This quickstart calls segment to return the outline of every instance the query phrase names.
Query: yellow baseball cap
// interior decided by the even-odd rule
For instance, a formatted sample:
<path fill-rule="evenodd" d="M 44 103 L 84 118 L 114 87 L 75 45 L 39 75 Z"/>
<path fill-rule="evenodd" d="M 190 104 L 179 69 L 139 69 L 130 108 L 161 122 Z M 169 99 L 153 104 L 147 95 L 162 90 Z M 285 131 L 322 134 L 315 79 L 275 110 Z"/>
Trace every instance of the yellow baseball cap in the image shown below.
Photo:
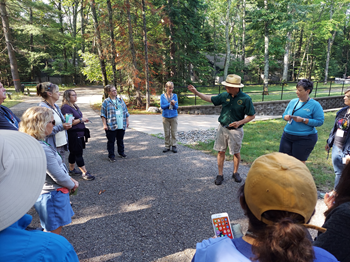
<path fill-rule="evenodd" d="M 254 161 L 249 171 L 245 182 L 244 193 L 247 205 L 256 218 L 267 224 L 274 223 L 261 216 L 263 213 L 270 210 L 276 210 L 293 212 L 301 215 L 304 219 L 304 224 L 309 221 L 315 209 L 317 198 L 317 191 L 315 183 L 309 170 L 304 163 L 293 157 L 283 153 L 277 152 L 261 156 Z"/>

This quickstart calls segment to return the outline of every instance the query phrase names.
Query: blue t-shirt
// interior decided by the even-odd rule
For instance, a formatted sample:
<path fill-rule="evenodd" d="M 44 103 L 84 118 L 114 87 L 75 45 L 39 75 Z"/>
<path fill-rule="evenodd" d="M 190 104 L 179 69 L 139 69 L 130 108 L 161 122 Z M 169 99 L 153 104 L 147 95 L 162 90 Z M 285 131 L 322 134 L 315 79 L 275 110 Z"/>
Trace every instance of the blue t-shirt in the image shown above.
<path fill-rule="evenodd" d="M 324 121 L 324 114 L 322 106 L 318 102 L 313 99 L 310 99 L 306 102 L 300 102 L 298 97 L 290 101 L 282 116 L 284 118 L 285 115 L 292 115 L 301 117 L 309 120 L 308 124 L 301 122 L 297 122 L 293 120 L 291 123 L 287 123 L 284 129 L 285 132 L 291 135 L 301 136 L 305 136 L 317 133 L 316 127 L 322 125 Z"/>
<path fill-rule="evenodd" d="M 31 223 L 32 217 L 27 214 L 16 222 L 4 230 L 0 231 L 0 261 L 32 262 L 44 261 L 47 262 L 56 262 L 60 261 L 75 262 L 79 260 L 73 246 L 64 237 L 54 233 L 44 232 L 36 230 L 30 231 L 25 230 L 27 226 Z"/>
<path fill-rule="evenodd" d="M 252 250 L 252 245 L 246 242 L 241 238 L 234 239 L 232 240 L 227 237 L 223 237 L 221 238 L 209 239 L 197 244 L 196 249 L 196 253 L 191 262 L 235 262 L 250 261 L 254 256 Z M 313 247 L 315 253 L 315 257 L 314 262 L 334 262 L 338 261 L 334 256 L 327 251 L 321 248 Z"/>

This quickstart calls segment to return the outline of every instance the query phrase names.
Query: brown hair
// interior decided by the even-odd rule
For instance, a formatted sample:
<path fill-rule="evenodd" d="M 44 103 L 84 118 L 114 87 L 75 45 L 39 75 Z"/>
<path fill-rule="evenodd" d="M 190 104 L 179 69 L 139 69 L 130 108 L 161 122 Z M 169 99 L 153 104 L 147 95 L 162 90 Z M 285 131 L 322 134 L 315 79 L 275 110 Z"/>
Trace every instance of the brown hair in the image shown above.
<path fill-rule="evenodd" d="M 350 164 L 346 164 L 345 168 L 343 170 L 340 178 L 338 184 L 335 189 L 336 192 L 333 206 L 327 210 L 323 213 L 327 216 L 329 214 L 337 207 L 342 204 L 346 202 L 350 202 Z"/>
<path fill-rule="evenodd" d="M 103 98 L 105 99 L 109 97 L 109 93 L 112 88 L 117 88 L 113 85 L 106 85 L 104 88 L 104 93 Z"/>
<path fill-rule="evenodd" d="M 29 108 L 25 111 L 21 118 L 21 122 L 19 124 L 19 131 L 26 133 L 30 135 L 38 140 L 44 140 L 46 136 L 45 134 L 47 123 L 52 120 L 53 115 L 52 110 L 44 107 L 37 106 Z"/>
<path fill-rule="evenodd" d="M 75 90 L 71 89 L 67 90 L 65 90 L 64 94 L 63 92 L 62 107 L 65 103 L 66 104 L 72 107 L 74 106 L 77 107 L 76 105 L 71 103 L 70 100 L 71 92 L 74 92 L 76 94 Z"/>
<path fill-rule="evenodd" d="M 273 261 L 296 262 L 310 262 L 314 260 L 314 252 L 311 240 L 307 238 L 308 234 L 306 228 L 302 224 L 304 219 L 301 215 L 287 211 L 277 210 L 271 210 L 265 212 L 261 215 L 273 223 L 272 225 L 268 225 L 257 219 L 250 210 L 246 202 L 244 194 L 244 184 L 239 190 L 239 199 L 241 206 L 249 220 L 249 230 L 255 239 L 255 243 L 252 247 L 252 251 L 255 257 L 250 259 L 254 261 L 267 262 Z"/>
<path fill-rule="evenodd" d="M 49 82 L 42 82 L 44 83 L 39 83 L 36 87 L 37 91 L 37 95 L 43 97 L 45 99 L 49 98 L 48 97 L 47 92 L 51 92 L 52 93 L 58 90 L 58 86 Z"/>

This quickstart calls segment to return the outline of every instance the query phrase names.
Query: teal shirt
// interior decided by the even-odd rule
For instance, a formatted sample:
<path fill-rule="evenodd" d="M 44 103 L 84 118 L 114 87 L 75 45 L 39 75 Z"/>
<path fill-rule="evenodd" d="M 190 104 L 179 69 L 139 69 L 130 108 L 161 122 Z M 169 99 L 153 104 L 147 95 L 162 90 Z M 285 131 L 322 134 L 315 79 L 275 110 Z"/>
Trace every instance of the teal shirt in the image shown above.
<path fill-rule="evenodd" d="M 246 94 L 240 91 L 236 96 L 232 97 L 229 93 L 225 92 L 220 94 L 216 96 L 212 96 L 211 99 L 212 102 L 215 106 L 222 105 L 222 109 L 218 120 L 221 124 L 225 126 L 230 124 L 230 123 L 244 119 L 246 115 L 250 116 L 255 115 L 255 111 L 254 106 L 250 97 Z M 239 128 L 243 126 L 242 124 Z"/>
<path fill-rule="evenodd" d="M 292 115 L 294 107 L 295 109 L 293 115 L 308 119 L 309 119 L 308 124 L 301 122 L 295 122 L 294 120 L 290 123 L 287 122 L 286 127 L 285 125 L 284 131 L 289 134 L 299 136 L 305 136 L 317 133 L 316 127 L 321 126 L 324 122 L 324 114 L 322 106 L 315 100 L 310 98 L 309 102 L 297 102 L 299 101 L 298 97 L 290 101 L 282 116 L 283 120 L 286 115 Z"/>

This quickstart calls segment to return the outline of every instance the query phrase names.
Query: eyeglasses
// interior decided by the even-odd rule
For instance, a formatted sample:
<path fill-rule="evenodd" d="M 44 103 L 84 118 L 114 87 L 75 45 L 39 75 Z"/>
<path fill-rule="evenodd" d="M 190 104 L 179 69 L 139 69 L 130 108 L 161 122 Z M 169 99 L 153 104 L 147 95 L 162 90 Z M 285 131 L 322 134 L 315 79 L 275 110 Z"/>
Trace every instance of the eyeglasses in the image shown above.
<path fill-rule="evenodd" d="M 55 120 L 47 122 L 50 123 L 54 126 L 55 126 Z"/>

